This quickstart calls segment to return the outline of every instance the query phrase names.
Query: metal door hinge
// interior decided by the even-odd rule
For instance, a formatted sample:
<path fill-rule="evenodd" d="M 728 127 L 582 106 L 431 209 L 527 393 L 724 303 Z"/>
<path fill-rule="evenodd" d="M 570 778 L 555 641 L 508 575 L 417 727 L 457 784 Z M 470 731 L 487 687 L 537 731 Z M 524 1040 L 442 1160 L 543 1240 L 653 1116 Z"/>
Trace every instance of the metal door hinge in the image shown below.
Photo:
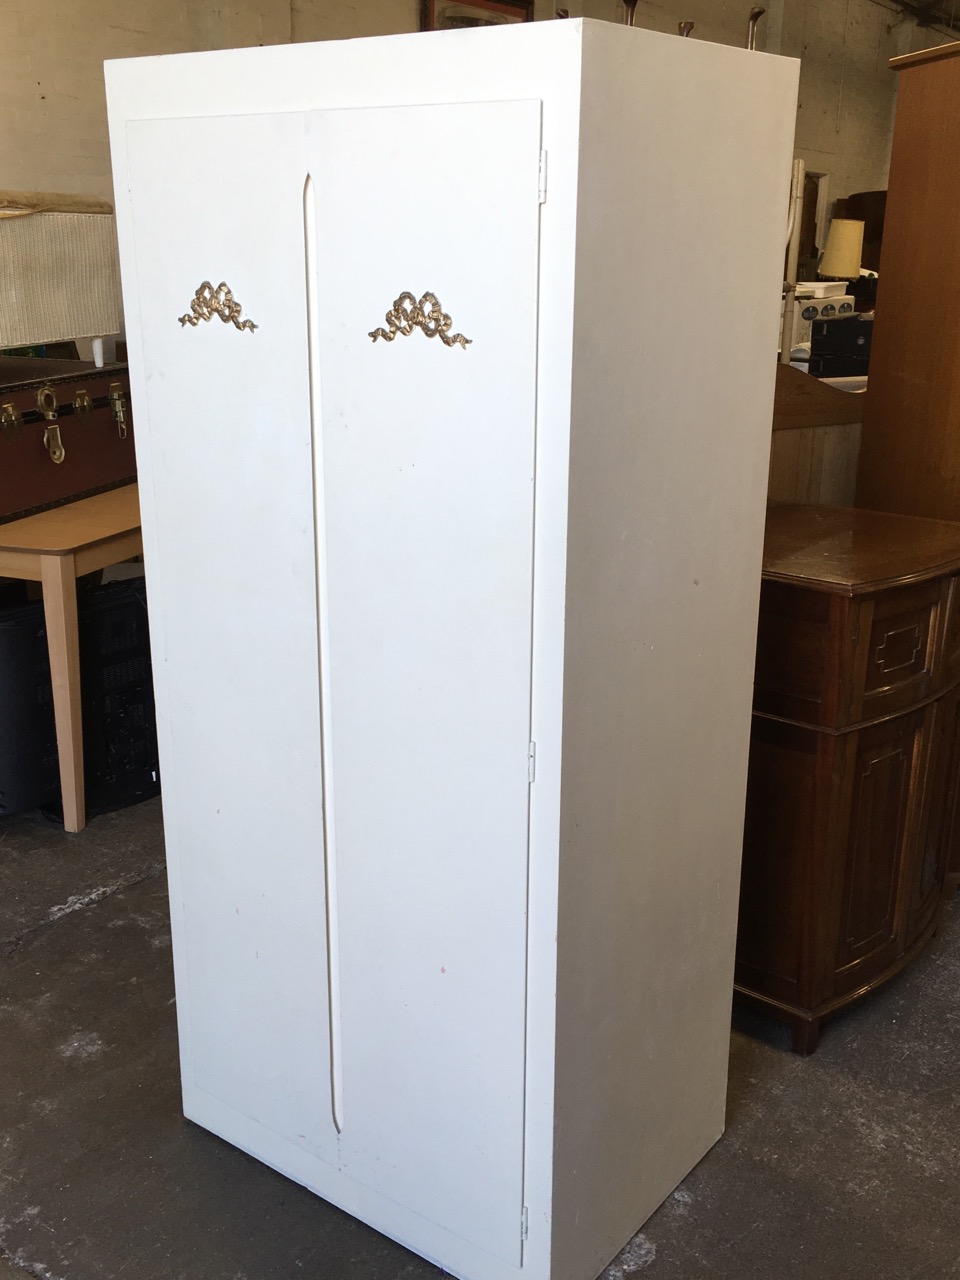
<path fill-rule="evenodd" d="M 536 743 L 531 741 L 528 746 L 528 782 L 535 782 L 536 768 Z"/>
<path fill-rule="evenodd" d="M 541 149 L 540 156 L 538 193 L 539 191 L 539 203 L 542 204 L 546 202 L 547 188 L 547 152 Z"/>
<path fill-rule="evenodd" d="M 526 1241 L 528 1237 L 529 1223 L 529 1215 L 527 1206 L 523 1206 L 521 1218 L 521 1240 Z"/>

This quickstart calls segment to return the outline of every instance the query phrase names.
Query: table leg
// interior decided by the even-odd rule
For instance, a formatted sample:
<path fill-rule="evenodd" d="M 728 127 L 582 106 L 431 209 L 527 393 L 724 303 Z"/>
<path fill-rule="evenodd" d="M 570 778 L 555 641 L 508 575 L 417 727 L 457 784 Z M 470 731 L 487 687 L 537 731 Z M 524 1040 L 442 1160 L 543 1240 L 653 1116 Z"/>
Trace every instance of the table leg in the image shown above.
<path fill-rule="evenodd" d="M 41 577 L 52 685 L 65 831 L 77 832 L 85 826 L 85 807 L 78 623 L 75 564 L 74 555 L 43 555 L 41 559 Z"/>

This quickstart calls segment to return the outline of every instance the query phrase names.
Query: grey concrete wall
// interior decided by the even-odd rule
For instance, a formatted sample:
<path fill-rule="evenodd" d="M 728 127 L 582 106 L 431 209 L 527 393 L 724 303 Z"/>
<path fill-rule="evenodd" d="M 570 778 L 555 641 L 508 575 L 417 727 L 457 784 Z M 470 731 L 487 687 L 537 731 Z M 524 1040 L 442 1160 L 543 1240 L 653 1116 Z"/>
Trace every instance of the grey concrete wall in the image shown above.
<path fill-rule="evenodd" d="M 0 0 L 0 188 L 67 191 L 112 196 L 102 66 L 106 58 L 279 42 L 290 38 L 290 0 L 239 0 L 223 5 L 206 2 L 171 3 L 165 0 L 75 0 Z"/>
<path fill-rule="evenodd" d="M 315 40 L 417 30 L 419 0 L 227 0 L 25 0 L 0 0 L 0 188 L 71 191 L 112 196 L 102 63 L 109 58 Z"/>
<path fill-rule="evenodd" d="M 801 75 L 795 149 L 811 172 L 830 175 L 829 190 L 831 200 L 854 191 L 881 189 L 886 186 L 896 91 L 896 76 L 888 67 L 889 58 L 945 42 L 947 36 L 918 28 L 914 21 L 901 18 L 888 0 L 768 0 L 767 11 L 758 24 L 757 49 L 801 58 Z M 683 19 L 695 22 L 691 37 L 731 44 L 745 44 L 751 0 L 638 0 L 635 25 L 674 33 Z M 625 8 L 620 0 L 582 0 L 570 5 L 571 13 L 622 22 Z"/>
<path fill-rule="evenodd" d="M 105 58 L 305 40 L 331 39 L 417 30 L 419 0 L 182 0 L 85 0 L 64 5 L 60 0 L 0 0 L 0 188 L 74 191 L 108 196 L 112 193 L 101 66 Z M 885 186 L 896 85 L 886 59 L 945 39 L 919 30 L 911 20 L 899 21 L 888 0 L 771 0 L 758 28 L 758 48 L 802 57 L 796 150 L 813 172 L 830 174 L 830 197 Z M 693 38 L 740 45 L 745 39 L 750 0 L 638 0 L 636 23 L 652 29 L 675 32 L 681 19 L 695 22 Z M 571 15 L 623 21 L 621 0 L 567 0 Z M 553 17 L 554 0 L 535 0 L 538 19 Z"/>

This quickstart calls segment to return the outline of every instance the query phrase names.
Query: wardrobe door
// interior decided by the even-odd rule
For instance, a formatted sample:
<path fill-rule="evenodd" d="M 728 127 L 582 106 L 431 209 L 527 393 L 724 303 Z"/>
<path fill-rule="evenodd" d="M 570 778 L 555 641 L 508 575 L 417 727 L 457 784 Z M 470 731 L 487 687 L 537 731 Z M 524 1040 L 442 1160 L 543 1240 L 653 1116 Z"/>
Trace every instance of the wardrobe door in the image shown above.
<path fill-rule="evenodd" d="M 321 602 L 328 853 L 335 887 L 331 952 L 339 1002 L 334 1031 L 342 1168 L 349 1176 L 509 1262 L 520 1260 L 523 1152 L 527 848 L 541 103 L 519 101 L 323 112 L 309 116 L 313 366 L 319 538 L 323 553 Z"/>
<path fill-rule="evenodd" d="M 256 1147 L 256 1123 L 335 1163 L 336 1139 L 330 1104 L 316 590 L 303 224 L 304 122 L 302 115 L 137 121 L 127 127 L 137 280 L 125 282 L 141 313 L 129 325 L 140 332 L 144 398 L 134 404 L 158 707 L 186 1113 L 248 1147 Z"/>

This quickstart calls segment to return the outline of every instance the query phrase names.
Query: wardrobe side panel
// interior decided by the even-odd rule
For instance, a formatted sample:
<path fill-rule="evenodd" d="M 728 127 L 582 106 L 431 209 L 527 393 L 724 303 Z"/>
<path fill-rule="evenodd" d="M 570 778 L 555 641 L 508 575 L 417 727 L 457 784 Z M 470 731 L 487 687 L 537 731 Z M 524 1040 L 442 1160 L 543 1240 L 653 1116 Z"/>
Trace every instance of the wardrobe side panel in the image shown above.
<path fill-rule="evenodd" d="M 184 1083 L 190 1117 L 204 1124 L 208 1097 L 238 1113 L 237 1131 L 251 1119 L 306 1150 L 337 1161 L 330 1107 L 311 451 L 306 355 L 303 189 L 305 174 L 302 116 L 132 121 L 126 129 L 133 247 L 122 264 L 133 360 L 142 362 L 143 395 L 135 403 L 146 563 L 158 708 Z M 219 314 L 194 296 L 203 283 L 232 290 L 234 319 L 224 294 Z"/>
<path fill-rule="evenodd" d="M 797 81 L 797 64 L 759 54 L 644 31 L 585 26 L 570 489 L 561 837 L 553 1275 L 578 1280 L 598 1272 L 717 1139 L 723 1129 L 739 869 L 781 277 Z"/>

